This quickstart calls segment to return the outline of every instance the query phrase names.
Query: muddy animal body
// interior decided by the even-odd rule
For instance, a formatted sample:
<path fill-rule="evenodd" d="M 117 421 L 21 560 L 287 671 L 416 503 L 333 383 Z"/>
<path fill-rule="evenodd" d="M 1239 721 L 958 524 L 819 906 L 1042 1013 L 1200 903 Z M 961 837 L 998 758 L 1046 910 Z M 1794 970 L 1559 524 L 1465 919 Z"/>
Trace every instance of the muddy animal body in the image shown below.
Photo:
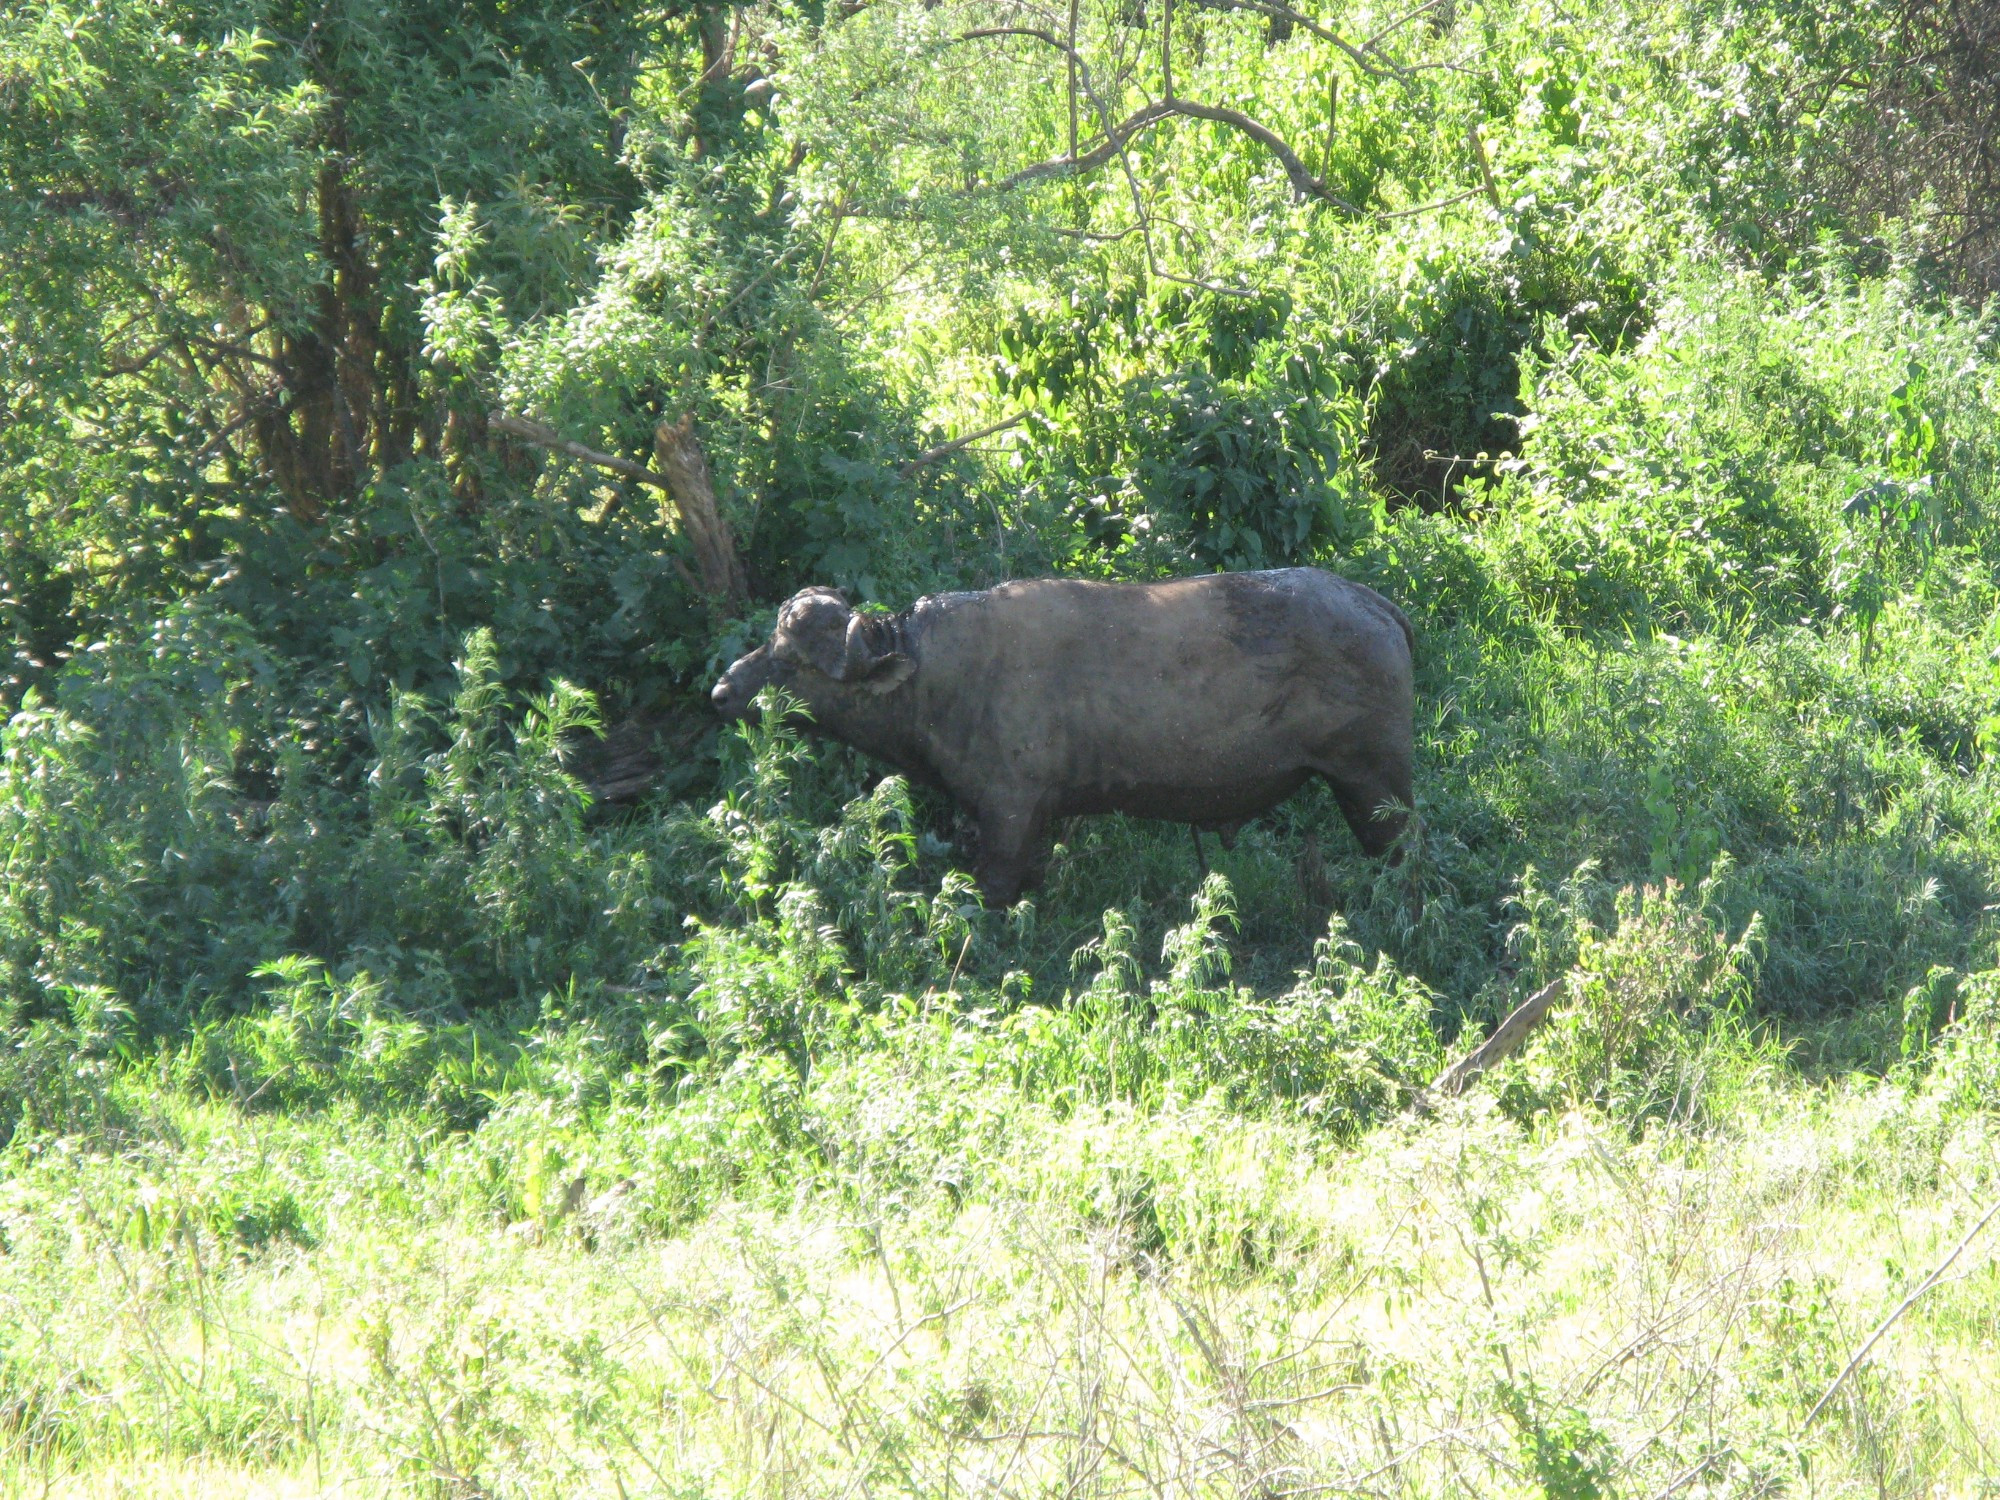
<path fill-rule="evenodd" d="M 766 683 L 781 684 L 807 704 L 815 727 L 947 792 L 975 818 L 981 835 L 976 872 L 989 902 L 1008 903 L 1039 873 L 1055 818 L 1116 811 L 1230 832 L 1318 775 L 1327 779 L 1355 836 L 1370 854 L 1387 853 L 1400 834 L 1412 796 L 1412 637 L 1407 618 L 1379 593 L 1317 569 L 1299 568 L 1130 585 L 1051 579 L 1007 583 L 987 591 L 929 596 L 898 615 L 856 614 L 831 590 L 807 589 L 784 604 L 770 642 L 731 665 L 711 695 L 725 716 L 742 716 Z"/>

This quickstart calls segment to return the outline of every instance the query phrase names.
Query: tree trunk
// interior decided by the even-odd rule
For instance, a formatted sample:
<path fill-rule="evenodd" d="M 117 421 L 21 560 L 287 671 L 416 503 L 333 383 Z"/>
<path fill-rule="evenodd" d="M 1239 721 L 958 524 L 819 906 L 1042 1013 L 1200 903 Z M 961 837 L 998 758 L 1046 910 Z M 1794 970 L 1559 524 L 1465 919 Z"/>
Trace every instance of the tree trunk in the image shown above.
<path fill-rule="evenodd" d="M 720 514 L 707 461 L 689 414 L 677 422 L 661 421 L 654 434 L 656 467 L 663 479 L 697 564 L 693 583 L 716 614 L 725 617 L 741 613 L 748 599 L 745 576 L 729 527 Z"/>
<path fill-rule="evenodd" d="M 376 466 L 398 458 L 385 441 L 388 418 L 378 377 L 384 351 L 379 317 L 375 309 L 376 273 L 366 256 L 358 206 L 338 164 L 329 161 L 320 172 L 316 191 L 320 253 L 328 270 L 317 290 L 311 325 L 280 337 L 278 367 L 282 388 L 253 417 L 251 426 L 267 465 L 285 495 L 293 517 L 306 526 L 319 523 L 328 504 L 354 488 Z"/>

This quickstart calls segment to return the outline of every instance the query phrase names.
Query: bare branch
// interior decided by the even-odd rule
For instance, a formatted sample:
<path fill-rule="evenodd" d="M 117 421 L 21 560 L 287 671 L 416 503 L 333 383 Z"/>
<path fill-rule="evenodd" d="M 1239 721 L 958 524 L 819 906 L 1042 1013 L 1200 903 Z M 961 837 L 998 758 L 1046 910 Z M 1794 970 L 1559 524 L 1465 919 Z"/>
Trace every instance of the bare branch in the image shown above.
<path fill-rule="evenodd" d="M 991 191 L 1005 192 L 1048 177 L 1080 174 L 1103 165 L 1114 157 L 1134 136 L 1178 112 L 1175 101 L 1160 101 L 1143 107 L 1117 126 L 1110 134 L 1091 149 L 1075 156 L 1052 158 L 1020 170 L 991 185 Z"/>
<path fill-rule="evenodd" d="M 1216 11 L 1247 11 L 1285 22 L 1305 30 L 1336 47 L 1359 70 L 1371 78 L 1402 78 L 1405 70 L 1393 64 L 1378 65 L 1366 56 L 1366 50 L 1374 45 L 1373 39 L 1362 47 L 1355 46 L 1319 22 L 1288 6 L 1269 0 L 1193 0 L 1197 4 Z M 1442 0 L 1431 0 L 1432 5 Z"/>
<path fill-rule="evenodd" d="M 1103 244 L 1119 243 L 1133 235 L 1145 232 L 1145 225 L 1136 223 L 1116 231 L 1093 231 L 1052 226 L 1044 226 L 1045 231 L 1061 237 Z"/>
<path fill-rule="evenodd" d="M 254 410 L 246 408 L 224 427 L 214 433 L 194 456 L 197 461 L 213 453 L 223 453 L 233 457 L 235 453 L 228 440 L 238 431 L 249 424 L 255 417 Z"/>
<path fill-rule="evenodd" d="M 545 424 L 496 410 L 488 415 L 488 427 L 537 446 L 547 448 L 664 491 L 670 488 L 665 476 L 643 465 L 618 456 L 597 451 L 567 439 Z"/>
<path fill-rule="evenodd" d="M 950 441 L 927 450 L 904 463 L 900 471 L 906 478 L 917 469 L 962 449 L 979 440 L 1017 426 L 1026 420 L 1028 413 L 1023 411 L 1002 420 Z"/>
<path fill-rule="evenodd" d="M 135 375 L 145 370 L 169 349 L 171 341 L 163 339 L 141 354 L 128 359 L 111 361 L 105 368 L 105 374 L 113 376 L 128 376 Z"/>
<path fill-rule="evenodd" d="M 1290 146 L 1273 132 L 1247 115 L 1233 109 L 1175 99 L 1173 106 L 1175 112 L 1229 126 L 1264 145 L 1281 162 L 1295 191 L 1302 196 L 1315 198 L 1356 216 L 1361 212 L 1356 206 L 1334 193 L 1317 177 L 1313 175 Z"/>
<path fill-rule="evenodd" d="M 212 352 L 248 360 L 275 370 L 283 370 L 281 362 L 236 342 L 227 342 L 192 332 L 187 332 L 183 336 L 191 342 Z"/>
<path fill-rule="evenodd" d="M 1221 124 L 1251 137 L 1277 157 L 1298 195 L 1316 199 L 1358 216 L 1361 210 L 1329 189 L 1284 140 L 1262 124 L 1238 110 L 1174 97 L 1150 102 L 1105 131 L 1104 137 L 1087 151 L 1045 160 L 1013 173 L 991 185 L 990 191 L 1005 192 L 1048 177 L 1073 175 L 1096 168 L 1111 160 L 1137 135 L 1168 118 L 1180 116 Z M 1055 33 L 1034 27 L 992 27 L 964 32 L 962 40 L 1012 36 L 1034 39 L 1073 58 L 1077 54 Z M 1096 95 L 1085 77 L 1086 90 Z"/>

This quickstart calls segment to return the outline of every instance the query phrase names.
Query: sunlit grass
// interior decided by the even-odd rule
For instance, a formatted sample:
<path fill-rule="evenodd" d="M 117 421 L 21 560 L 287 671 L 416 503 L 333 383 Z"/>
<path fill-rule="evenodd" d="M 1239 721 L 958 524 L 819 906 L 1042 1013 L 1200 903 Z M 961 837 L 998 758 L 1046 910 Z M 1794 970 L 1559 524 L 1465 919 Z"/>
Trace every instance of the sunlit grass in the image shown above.
<path fill-rule="evenodd" d="M 662 1187 L 644 1165 L 661 1121 L 633 1109 L 582 1123 L 522 1102 L 466 1137 L 338 1112 L 276 1122 L 222 1104 L 175 1106 L 161 1140 L 120 1153 L 16 1148 L 8 1182 L 0 1308 L 7 1329 L 5 1477 L 8 1493 L 583 1495 L 1076 1493 L 1652 1494 L 1700 1483 L 1708 1494 L 1966 1494 L 1993 1477 L 2000 1418 L 2000 1238 L 1978 1244 L 1890 1330 L 1813 1424 L 1805 1419 L 1868 1333 L 1942 1257 L 2000 1186 L 1992 1119 L 1906 1082 L 1810 1087 L 1770 1073 L 1738 1086 L 1725 1124 L 1635 1128 L 1589 1107 L 1512 1122 L 1485 1091 L 1427 1121 L 1395 1116 L 1344 1148 L 1307 1123 L 1244 1116 L 1199 1096 L 1153 1106 L 1038 1100 L 918 1044 L 902 1058 L 828 1065 L 800 1098 L 804 1135 L 789 1153 L 753 1131 L 739 1189 L 664 1233 L 648 1217 Z M 298 1192 L 302 1233 L 248 1249 L 197 1207 L 244 1170 L 244 1150 Z M 480 1182 L 525 1182 L 536 1149 L 565 1157 L 563 1185 L 532 1212 L 493 1210 Z"/>

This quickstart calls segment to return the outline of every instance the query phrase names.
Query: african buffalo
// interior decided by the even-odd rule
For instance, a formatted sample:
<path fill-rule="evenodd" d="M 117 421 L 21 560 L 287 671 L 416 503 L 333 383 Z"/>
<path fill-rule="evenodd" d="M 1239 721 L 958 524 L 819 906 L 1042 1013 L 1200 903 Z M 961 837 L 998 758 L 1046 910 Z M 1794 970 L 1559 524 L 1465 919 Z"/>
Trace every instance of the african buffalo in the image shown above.
<path fill-rule="evenodd" d="M 831 589 L 807 588 L 783 604 L 771 640 L 727 668 L 711 697 L 724 717 L 743 718 L 763 685 L 777 683 L 803 701 L 816 728 L 950 794 L 979 824 L 977 875 L 988 902 L 1008 905 L 1039 872 L 1053 818 L 1114 810 L 1229 833 L 1318 774 L 1329 782 L 1349 827 L 1369 854 L 1390 852 L 1413 800 L 1412 627 L 1398 607 L 1367 587 L 1309 567 L 1134 584 L 1045 579 L 927 597 L 898 614 L 857 613 Z"/>

